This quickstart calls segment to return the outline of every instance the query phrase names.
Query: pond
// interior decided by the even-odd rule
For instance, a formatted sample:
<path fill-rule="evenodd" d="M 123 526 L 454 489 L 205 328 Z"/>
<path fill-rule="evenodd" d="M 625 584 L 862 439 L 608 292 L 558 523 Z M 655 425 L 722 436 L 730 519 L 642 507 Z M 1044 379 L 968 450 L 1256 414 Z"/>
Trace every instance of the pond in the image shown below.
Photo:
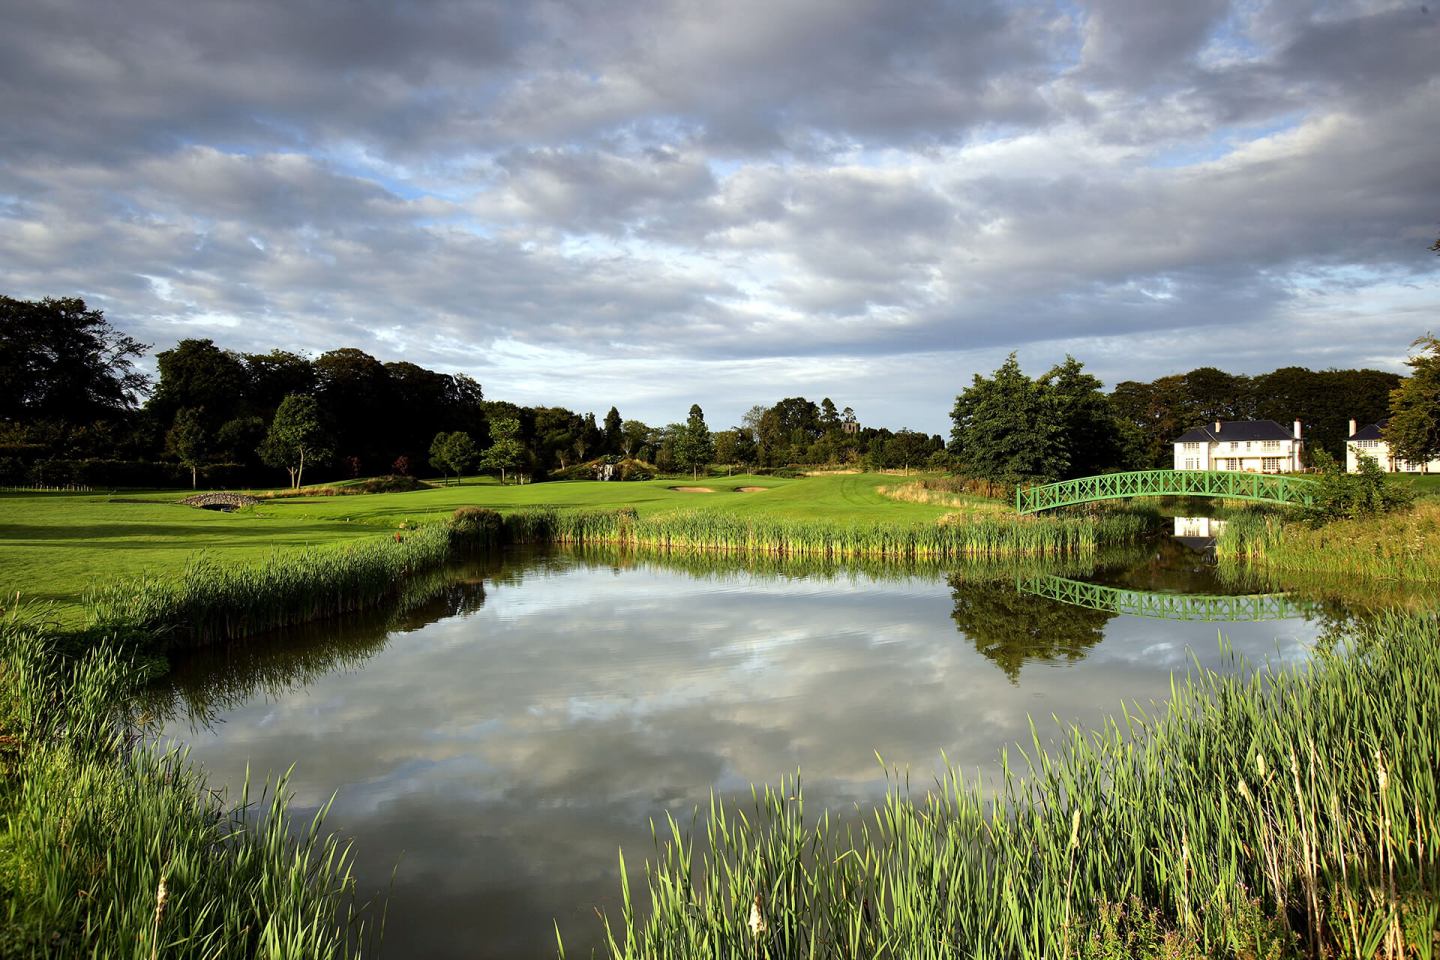
<path fill-rule="evenodd" d="M 389 898 L 382 956 L 554 957 L 557 925 L 571 956 L 585 956 L 603 933 L 596 910 L 619 914 L 618 851 L 623 848 L 634 879 L 653 849 L 650 822 L 672 814 L 685 824 L 716 795 L 737 798 L 800 771 L 810 810 L 861 811 L 886 790 L 888 767 L 924 790 L 947 760 L 958 768 L 994 775 L 1002 747 L 1030 740 L 1030 717 L 1045 737 L 1062 721 L 1093 724 L 1127 702 L 1165 698 L 1173 671 L 1227 664 L 1219 636 L 1250 661 L 1302 659 L 1335 618 L 1314 605 L 1184 607 L 1184 620 L 1159 620 L 1133 596 L 1232 598 L 1256 591 L 1221 579 L 1200 544 L 1169 537 L 1088 571 L 990 568 L 760 569 L 718 558 L 671 563 L 606 553 L 522 551 L 463 567 L 432 604 L 397 618 L 378 615 L 205 652 L 180 663 L 154 701 L 166 720 L 162 736 L 184 742 L 218 788 L 295 770 L 289 782 L 301 820 L 336 796 L 326 826 L 355 840 L 361 891 Z M 1083 585 L 1083 595 L 1058 598 L 1055 580 Z M 1226 622 L 1237 610 L 1269 619 Z"/>

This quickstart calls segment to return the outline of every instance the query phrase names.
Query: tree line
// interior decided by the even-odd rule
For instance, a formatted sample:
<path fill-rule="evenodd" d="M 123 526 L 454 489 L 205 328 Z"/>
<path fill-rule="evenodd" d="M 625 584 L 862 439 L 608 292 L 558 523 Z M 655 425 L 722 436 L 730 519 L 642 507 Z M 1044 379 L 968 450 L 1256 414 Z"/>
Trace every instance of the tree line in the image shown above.
<path fill-rule="evenodd" d="M 751 409 L 741 424 L 712 432 L 699 405 L 692 405 L 684 421 L 658 426 L 623 417 L 613 405 L 598 423 L 595 415 L 556 406 L 525 406 L 485 398 L 481 384 L 465 375 L 440 373 L 406 361 L 384 362 L 357 348 L 340 348 L 312 357 L 281 349 L 256 354 L 226 349 L 208 339 L 188 338 L 157 354 L 154 381 L 135 367 L 150 348 L 111 326 L 102 313 L 76 298 L 27 301 L 0 296 L 0 482 L 90 482 L 108 485 L 151 485 L 160 476 L 263 484 L 282 471 L 294 487 L 305 481 L 388 474 L 456 476 L 474 469 L 493 471 L 506 480 L 591 475 L 597 459 L 624 465 L 624 477 L 691 471 L 716 463 L 751 469 L 796 463 L 865 462 L 875 467 L 918 465 L 944 447 L 940 439 L 911 431 L 860 429 L 852 409 L 798 397 Z M 180 474 L 140 470 L 161 465 L 177 468 Z"/>
<path fill-rule="evenodd" d="M 1395 441 L 1417 455 L 1439 444 L 1440 375 L 1434 338 L 1421 338 L 1410 378 L 1375 370 L 1310 370 L 1293 366 L 1250 377 L 1207 367 L 1146 382 L 1125 380 L 1109 392 L 1071 356 L 1036 379 L 1025 375 L 1013 354 L 991 377 L 978 376 L 955 398 L 949 442 L 920 431 L 864 427 L 851 407 L 796 396 L 753 407 L 729 429 L 711 430 L 699 405 L 691 405 L 685 420 L 659 426 L 624 418 L 613 405 L 602 418 L 556 406 L 524 406 L 485 398 L 481 384 L 466 375 L 435 372 L 410 362 L 383 362 L 357 348 L 340 348 L 312 357 L 281 349 L 256 354 L 224 349 L 208 339 L 188 338 L 155 355 L 157 374 L 153 382 L 135 367 L 149 348 L 120 331 L 78 298 L 25 301 L 0 296 L 0 482 L 90 482 L 100 485 L 158 485 L 154 468 L 167 467 L 165 477 L 223 485 L 270 483 L 282 470 L 291 482 L 389 474 L 453 477 L 480 468 L 507 480 L 594 476 L 597 463 L 616 465 L 620 478 L 698 471 L 714 463 L 749 469 L 835 464 L 881 469 L 944 468 L 987 480 L 1058 478 L 1171 465 L 1172 441 L 1187 429 L 1214 420 L 1301 419 L 1311 446 L 1341 458 L 1350 418 L 1363 424 L 1394 416 Z"/>

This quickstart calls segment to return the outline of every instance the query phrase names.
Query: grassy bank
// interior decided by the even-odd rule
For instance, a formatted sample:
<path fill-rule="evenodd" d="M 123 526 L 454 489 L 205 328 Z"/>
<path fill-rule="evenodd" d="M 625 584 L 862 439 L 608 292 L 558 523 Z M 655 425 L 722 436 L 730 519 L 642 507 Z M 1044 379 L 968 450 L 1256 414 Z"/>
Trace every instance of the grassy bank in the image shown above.
<path fill-rule="evenodd" d="M 815 524 L 837 528 L 908 528 L 932 525 L 948 515 L 992 514 L 991 520 L 1006 520 L 1010 507 L 966 494 L 948 497 L 961 505 L 891 499 L 884 492 L 916 480 L 886 475 L 852 474 L 799 479 L 745 476 L 706 479 L 697 483 L 711 493 L 685 492 L 678 480 L 631 483 L 568 482 L 503 486 L 487 479 L 407 492 L 284 498 L 227 514 L 179 505 L 177 492 L 109 494 L 0 494 L 0 597 L 21 593 L 26 600 L 56 603 L 56 616 L 73 628 L 83 620 L 82 598 L 101 580 L 179 577 L 199 552 L 226 566 L 265 564 L 277 550 L 331 547 L 390 536 L 397 530 L 444 520 L 460 507 L 477 507 L 510 514 L 534 510 L 597 513 L 625 509 L 644 519 L 672 514 L 729 518 L 729 522 Z"/>
<path fill-rule="evenodd" d="M 1360 519 L 1333 521 L 1315 529 L 1275 512 L 1252 508 L 1234 512 L 1216 543 L 1217 556 L 1224 561 L 1249 563 L 1266 568 L 1341 578 L 1440 583 L 1440 500 L 1424 499 L 1393 513 Z"/>
<path fill-rule="evenodd" d="M 647 905 L 638 910 L 627 879 L 620 914 L 607 920 L 612 957 L 1171 957 L 1433 957 L 1440 929 L 1440 624 L 1434 617 L 1384 617 L 1345 649 L 1321 653 L 1314 665 L 1243 675 L 1197 672 L 1176 685 L 1170 702 L 1150 715 L 1131 709 L 1098 731 L 1073 730 L 1059 748 L 1031 747 L 995 785 L 971 782 L 954 772 L 921 797 L 899 781 L 874 816 L 852 825 L 806 815 L 797 782 L 764 791 L 749 814 L 712 806 L 696 834 L 669 823 L 643 881 Z"/>
<path fill-rule="evenodd" d="M 202 777 L 181 754 L 144 745 L 133 737 L 124 705 L 141 681 L 141 672 L 110 643 L 96 646 L 77 659 L 61 657 L 43 631 L 11 614 L 0 625 L 0 924 L 0 955 L 42 957 L 97 956 L 244 958 L 340 957 L 356 955 L 366 937 L 365 923 L 354 902 L 347 847 L 320 833 L 320 818 L 302 830 L 287 817 L 283 781 L 255 798 L 243 793 L 232 806 L 205 789 Z"/>

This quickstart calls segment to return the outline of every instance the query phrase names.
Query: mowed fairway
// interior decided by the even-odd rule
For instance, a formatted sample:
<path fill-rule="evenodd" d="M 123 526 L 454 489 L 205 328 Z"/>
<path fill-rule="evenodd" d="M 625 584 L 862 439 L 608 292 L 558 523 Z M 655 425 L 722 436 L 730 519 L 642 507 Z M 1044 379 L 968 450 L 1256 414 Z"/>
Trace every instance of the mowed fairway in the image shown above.
<path fill-rule="evenodd" d="M 797 519 L 823 519 L 860 524 L 934 522 L 951 508 L 897 501 L 879 493 L 877 488 L 907 482 L 902 477 L 868 474 L 840 474 L 793 480 L 751 476 L 616 483 L 574 481 L 504 486 L 489 478 L 469 479 L 458 485 L 401 493 L 307 497 L 275 500 L 229 514 L 177 504 L 186 491 L 104 494 L 0 494 L 0 585 L 7 607 L 18 592 L 23 600 L 56 603 L 56 617 L 71 623 L 78 617 L 80 598 L 92 584 L 141 576 L 176 576 L 201 552 L 237 565 L 257 561 L 278 550 L 309 546 L 340 546 L 357 538 L 392 535 L 399 526 L 443 519 L 459 506 L 481 506 L 503 511 L 542 507 L 564 510 L 633 508 L 644 514 L 682 510 L 719 510 L 739 515 L 766 514 Z M 705 487 L 713 493 L 682 492 L 676 487 Z M 766 489 L 741 493 L 743 487 Z"/>

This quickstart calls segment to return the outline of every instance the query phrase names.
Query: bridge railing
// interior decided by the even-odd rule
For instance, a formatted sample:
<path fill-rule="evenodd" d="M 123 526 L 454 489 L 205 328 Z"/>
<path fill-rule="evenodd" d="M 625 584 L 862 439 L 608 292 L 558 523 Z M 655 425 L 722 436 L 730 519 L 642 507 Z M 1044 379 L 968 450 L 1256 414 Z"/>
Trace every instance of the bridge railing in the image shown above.
<path fill-rule="evenodd" d="M 1313 612 L 1314 604 L 1283 593 L 1224 596 L 1172 594 L 1129 590 L 1053 576 L 1021 578 L 1016 585 L 1020 591 L 1074 605 L 1120 614 L 1171 620 L 1223 622 L 1255 622 L 1299 618 Z"/>
<path fill-rule="evenodd" d="M 1103 500 L 1153 496 L 1197 496 L 1247 500 L 1285 504 L 1310 504 L 1316 482 L 1303 478 L 1232 471 L 1198 471 L 1152 470 L 1090 476 L 1016 490 L 1016 508 L 1018 513 L 1026 514 L 1072 505 Z"/>

